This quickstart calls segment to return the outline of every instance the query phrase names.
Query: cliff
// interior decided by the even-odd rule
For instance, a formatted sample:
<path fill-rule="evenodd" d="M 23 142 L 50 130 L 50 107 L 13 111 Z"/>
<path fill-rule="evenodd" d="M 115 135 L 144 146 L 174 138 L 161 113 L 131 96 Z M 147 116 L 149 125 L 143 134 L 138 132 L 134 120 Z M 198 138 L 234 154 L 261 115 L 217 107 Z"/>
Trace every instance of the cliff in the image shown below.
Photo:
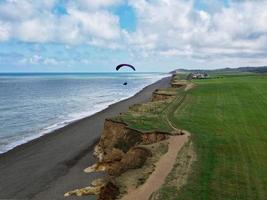
<path fill-rule="evenodd" d="M 112 119 L 105 119 L 104 128 L 98 144 L 95 146 L 94 155 L 98 158 L 98 162 L 84 170 L 84 172 L 89 173 L 103 171 L 107 173 L 107 178 L 92 182 L 91 186 L 71 191 L 65 194 L 65 196 L 74 195 L 78 195 L 79 196 L 91 194 L 97 195 L 99 200 L 106 199 L 110 200 L 117 199 L 121 192 L 127 190 L 122 188 L 130 184 L 137 186 L 140 184 L 153 172 L 155 164 L 166 151 L 168 144 L 165 142 L 174 131 L 180 134 L 183 133 L 177 129 L 173 130 L 173 126 L 169 126 L 169 122 L 163 114 L 165 108 L 177 94 L 177 86 L 181 87 L 186 84 L 183 82 L 179 82 L 173 78 L 171 88 L 155 90 L 151 98 L 151 102 L 133 106 L 129 110 L 126 114 Z M 128 172 L 132 172 L 129 176 L 127 175 L 126 180 L 119 177 L 124 177 Z M 157 129 L 153 129 L 153 127 L 158 127 L 162 130 L 169 130 L 164 132 Z M 138 126 L 129 126 L 128 122 L 135 125 L 138 124 Z M 128 183 L 127 180 L 132 180 L 136 183 Z M 151 126 L 156 124 L 160 126 Z M 137 170 L 141 168 L 141 172 Z M 132 127 L 141 127 L 139 128 L 134 128 Z M 134 175 L 134 173 L 138 174 L 140 175 Z"/>

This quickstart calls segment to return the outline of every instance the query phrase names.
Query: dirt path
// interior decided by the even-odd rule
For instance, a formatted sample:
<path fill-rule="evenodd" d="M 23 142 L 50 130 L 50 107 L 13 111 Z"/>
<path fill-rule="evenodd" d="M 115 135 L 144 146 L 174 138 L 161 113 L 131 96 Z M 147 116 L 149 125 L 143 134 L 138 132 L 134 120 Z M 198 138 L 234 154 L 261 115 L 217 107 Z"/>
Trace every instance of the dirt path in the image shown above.
<path fill-rule="evenodd" d="M 184 90 L 187 91 L 193 88 L 194 86 L 194 84 L 192 83 L 188 83 L 185 88 Z"/>
<path fill-rule="evenodd" d="M 156 163 L 156 166 L 154 172 L 152 173 L 144 184 L 140 186 L 136 189 L 130 191 L 120 200 L 136 200 L 134 199 L 143 200 L 148 200 L 150 196 L 153 192 L 158 190 L 164 182 L 166 177 L 171 171 L 176 160 L 177 155 L 181 148 L 188 140 L 188 134 L 184 134 L 186 135 L 176 136 L 171 136 L 169 140 L 168 139 L 169 145 L 169 149 L 167 153 L 163 155 L 161 159 Z"/>
<path fill-rule="evenodd" d="M 175 136 L 171 136 L 169 140 L 168 139 L 169 147 L 168 152 L 162 156 L 162 157 L 156 164 L 156 166 L 154 172 L 152 173 L 144 184 L 135 189 L 129 190 L 127 194 L 120 199 L 122 200 L 136 200 L 134 199 L 143 200 L 148 200 L 152 193 L 156 191 L 164 184 L 165 180 L 165 179 L 171 171 L 176 161 L 177 155 L 183 146 L 188 140 L 189 135 L 191 134 L 184 130 L 182 131 L 186 134 Z M 163 120 L 165 120 L 174 131 L 180 131 L 180 130 L 176 128 L 168 117 L 169 116 L 165 113 L 164 117 L 163 115 Z M 186 85 L 185 90 L 186 92 L 194 87 L 194 83 L 190 83 Z M 166 109 L 169 110 L 168 106 Z M 181 101 L 183 100 L 182 98 Z"/>

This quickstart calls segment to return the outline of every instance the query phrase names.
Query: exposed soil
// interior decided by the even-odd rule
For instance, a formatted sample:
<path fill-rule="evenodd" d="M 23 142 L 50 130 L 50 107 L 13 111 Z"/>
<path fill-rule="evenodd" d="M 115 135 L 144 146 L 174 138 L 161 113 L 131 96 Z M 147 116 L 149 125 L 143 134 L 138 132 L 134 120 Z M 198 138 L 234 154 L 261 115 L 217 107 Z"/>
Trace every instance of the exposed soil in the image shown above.
<path fill-rule="evenodd" d="M 173 168 L 171 172 L 166 179 L 165 183 L 164 184 L 159 190 L 155 192 L 150 196 L 149 200 L 159 200 L 166 199 L 166 197 L 164 197 L 164 194 L 165 188 L 169 188 L 171 187 L 176 189 L 172 192 L 173 197 L 174 196 L 178 193 L 182 186 L 183 186 L 187 183 L 188 177 L 192 169 L 193 162 L 194 163 L 197 159 L 197 157 L 193 147 L 193 144 L 191 138 L 183 147 L 179 153 Z"/>
<path fill-rule="evenodd" d="M 154 92 L 152 96 L 151 102 L 152 100 L 152 102 L 157 101 L 163 101 L 171 98 L 173 95 L 169 94 L 159 94 Z"/>
<path fill-rule="evenodd" d="M 139 187 L 128 192 L 121 200 L 131 200 L 135 199 L 142 200 L 147 200 L 153 192 L 157 191 L 164 183 L 165 179 L 171 171 L 176 161 L 176 158 L 178 153 L 182 147 L 188 140 L 189 134 L 184 134 L 186 135 L 175 136 L 171 136 L 168 140 L 169 144 L 169 148 L 167 153 L 162 156 L 162 157 L 156 164 L 155 170 L 153 172 L 144 184 Z"/>
<path fill-rule="evenodd" d="M 166 140 L 148 145 L 141 145 L 143 146 L 151 151 L 152 155 L 152 156 L 147 158 L 146 162 L 144 164 L 141 168 L 132 169 L 128 170 L 116 178 L 116 183 L 120 189 L 120 194 L 119 198 L 123 197 L 129 190 L 135 189 L 139 187 L 140 185 L 144 184 L 151 174 L 155 169 L 155 163 L 157 163 L 161 158 L 164 154 L 168 152 L 168 142 L 169 141 Z"/>
<path fill-rule="evenodd" d="M 194 86 L 194 84 L 192 83 L 188 83 L 185 88 L 185 91 L 187 91 L 193 88 Z"/>

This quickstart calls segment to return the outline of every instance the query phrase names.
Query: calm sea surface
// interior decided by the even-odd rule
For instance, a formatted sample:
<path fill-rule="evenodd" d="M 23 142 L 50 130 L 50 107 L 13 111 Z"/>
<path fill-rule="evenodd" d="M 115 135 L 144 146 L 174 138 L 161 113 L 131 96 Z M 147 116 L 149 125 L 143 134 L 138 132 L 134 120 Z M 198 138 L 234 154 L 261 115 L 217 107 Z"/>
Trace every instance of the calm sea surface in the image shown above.
<path fill-rule="evenodd" d="M 146 86 L 160 79 L 166 75 L 158 73 L 87 73 L 85 74 L 0 74 L 0 153 L 6 152 L 14 147 L 64 126 L 74 121 L 93 114 L 105 108 L 109 105 L 132 96 Z M 123 86 L 124 81 L 128 83 L 126 86 Z"/>

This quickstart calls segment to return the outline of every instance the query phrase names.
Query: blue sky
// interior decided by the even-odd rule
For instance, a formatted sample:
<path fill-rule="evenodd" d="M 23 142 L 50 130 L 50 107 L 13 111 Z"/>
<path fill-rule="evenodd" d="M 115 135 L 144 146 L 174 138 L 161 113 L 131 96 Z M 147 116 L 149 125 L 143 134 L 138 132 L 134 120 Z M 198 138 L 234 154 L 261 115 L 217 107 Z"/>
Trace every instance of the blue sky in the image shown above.
<path fill-rule="evenodd" d="M 169 71 L 175 68 L 209 68 L 248 66 L 267 65 L 267 1 L 204 0 L 100 0 L 96 1 L 88 0 L 0 0 L 0 72 L 81 72 L 114 71 L 114 67 L 120 63 L 131 63 L 140 71 Z"/>

